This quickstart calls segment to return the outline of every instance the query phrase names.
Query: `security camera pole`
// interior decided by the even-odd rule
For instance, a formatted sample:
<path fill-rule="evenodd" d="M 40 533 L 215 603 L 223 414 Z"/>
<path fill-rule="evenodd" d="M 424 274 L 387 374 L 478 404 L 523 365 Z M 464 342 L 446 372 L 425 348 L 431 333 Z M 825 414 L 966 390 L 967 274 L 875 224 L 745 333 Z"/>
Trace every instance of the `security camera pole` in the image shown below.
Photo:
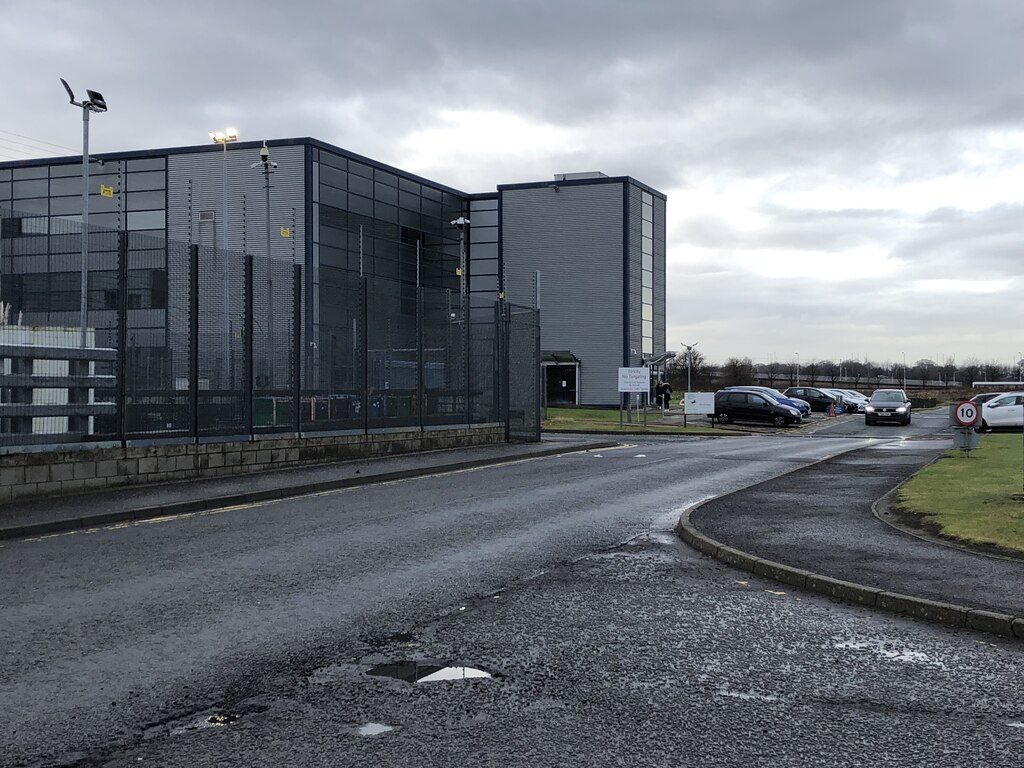
<path fill-rule="evenodd" d="M 250 168 L 261 168 L 264 177 L 265 197 L 265 220 L 267 287 L 268 302 L 267 307 L 268 314 L 267 323 L 268 334 L 267 345 L 267 352 L 269 388 L 274 390 L 274 359 L 275 355 L 274 342 L 274 321 L 273 280 L 271 250 L 271 236 L 270 181 L 271 175 L 278 166 L 276 162 L 271 161 L 268 147 L 265 140 L 260 151 L 260 162 L 251 164 Z"/>
<path fill-rule="evenodd" d="M 61 78 L 61 82 L 67 93 L 71 104 L 82 109 L 83 125 L 82 181 L 83 187 L 82 228 L 80 296 L 80 346 L 84 349 L 87 345 L 87 331 L 86 333 L 88 279 L 87 274 L 89 206 L 89 117 L 91 112 L 107 112 L 107 105 L 101 93 L 87 89 L 87 99 L 83 101 L 76 101 L 74 94 L 67 81 Z"/>

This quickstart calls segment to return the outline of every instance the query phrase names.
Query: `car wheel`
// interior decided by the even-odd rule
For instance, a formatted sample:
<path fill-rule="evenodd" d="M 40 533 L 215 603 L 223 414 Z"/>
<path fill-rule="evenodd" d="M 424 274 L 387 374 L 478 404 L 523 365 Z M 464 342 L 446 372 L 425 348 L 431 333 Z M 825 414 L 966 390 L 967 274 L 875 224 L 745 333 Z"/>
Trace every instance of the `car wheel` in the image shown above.
<path fill-rule="evenodd" d="M 718 413 L 718 419 L 719 423 L 724 424 L 728 424 L 732 422 L 732 418 L 730 414 L 726 412 Z"/>
<path fill-rule="evenodd" d="M 782 428 L 787 426 L 787 421 L 785 417 L 780 415 L 773 416 L 773 425 L 778 428 Z"/>

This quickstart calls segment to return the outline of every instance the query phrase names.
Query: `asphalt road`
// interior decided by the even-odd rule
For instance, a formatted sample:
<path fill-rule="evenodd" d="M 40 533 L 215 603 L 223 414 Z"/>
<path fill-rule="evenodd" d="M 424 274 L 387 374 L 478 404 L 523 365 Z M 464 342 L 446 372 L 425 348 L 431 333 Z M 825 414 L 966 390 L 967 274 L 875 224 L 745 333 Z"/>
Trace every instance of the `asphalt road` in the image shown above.
<path fill-rule="evenodd" d="M 818 440 L 794 436 L 715 440 L 644 440 L 629 448 L 527 461 L 195 516 L 7 543 L 0 547 L 2 655 L 0 659 L 0 765 L 274 765 L 750 765 L 769 760 L 787 765 L 1010 765 L 1024 745 L 1021 649 L 972 635 L 885 617 L 740 577 L 665 536 L 683 507 L 869 443 L 858 439 Z M 497 675 L 488 679 L 416 684 L 365 675 L 371 664 L 414 657 L 482 668 Z M 359 729 L 373 722 L 395 729 L 364 737 Z M 210 725 L 206 718 L 220 713 L 226 724 Z"/>

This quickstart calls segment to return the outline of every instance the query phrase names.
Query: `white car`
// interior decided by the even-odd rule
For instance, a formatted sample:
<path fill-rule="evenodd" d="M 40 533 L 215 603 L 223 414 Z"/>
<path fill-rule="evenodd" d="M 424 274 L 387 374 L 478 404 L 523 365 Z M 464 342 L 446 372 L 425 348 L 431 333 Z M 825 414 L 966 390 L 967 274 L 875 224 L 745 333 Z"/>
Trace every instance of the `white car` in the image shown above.
<path fill-rule="evenodd" d="M 989 400 L 982 404 L 982 431 L 1003 428 L 1021 428 L 1024 424 L 1024 392 L 1017 391 L 1004 393 Z"/>

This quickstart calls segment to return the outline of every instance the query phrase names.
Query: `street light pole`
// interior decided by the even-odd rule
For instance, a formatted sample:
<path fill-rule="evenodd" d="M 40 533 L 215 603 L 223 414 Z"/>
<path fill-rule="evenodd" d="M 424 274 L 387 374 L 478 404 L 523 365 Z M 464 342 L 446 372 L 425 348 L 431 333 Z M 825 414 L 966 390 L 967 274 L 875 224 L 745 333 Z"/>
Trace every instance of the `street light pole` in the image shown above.
<path fill-rule="evenodd" d="M 81 258 L 80 279 L 80 346 L 84 348 L 87 344 L 87 333 L 86 329 L 87 319 L 88 266 L 87 262 L 89 238 L 88 226 L 89 208 L 89 117 L 91 112 L 107 112 L 107 106 L 104 97 L 96 91 L 86 90 L 88 98 L 83 101 L 76 101 L 72 90 L 66 80 L 60 79 L 68 95 L 71 105 L 82 108 L 83 124 L 82 183 L 83 190 Z"/>
<path fill-rule="evenodd" d="M 228 185 L 227 144 L 238 140 L 237 130 L 233 128 L 228 128 L 223 131 L 217 131 L 209 132 L 210 139 L 216 144 L 220 144 L 223 148 L 222 159 L 222 213 L 220 231 L 220 243 L 222 263 L 224 315 L 223 339 L 224 345 L 224 372 L 228 380 L 224 388 L 230 388 L 231 335 L 230 330 L 230 271 L 228 255 L 229 242 L 228 235 Z"/>
<path fill-rule="evenodd" d="M 691 344 L 680 343 L 687 351 L 687 392 L 692 391 L 691 380 L 692 356 L 693 350 L 700 342 L 695 342 Z"/>
<path fill-rule="evenodd" d="M 800 387 L 800 362 L 799 353 L 797 352 L 795 353 L 796 359 L 796 386 Z"/>
<path fill-rule="evenodd" d="M 907 384 L 907 376 L 906 353 L 904 352 L 902 353 L 903 361 L 903 388 L 906 392 Z"/>
<path fill-rule="evenodd" d="M 466 254 L 465 243 L 466 231 L 471 221 L 464 216 L 460 216 L 449 223 L 459 230 L 460 258 L 459 272 L 460 280 L 460 299 L 463 327 L 465 383 L 465 402 L 467 425 L 472 422 L 470 407 L 469 321 L 468 314 L 468 288 Z"/>

